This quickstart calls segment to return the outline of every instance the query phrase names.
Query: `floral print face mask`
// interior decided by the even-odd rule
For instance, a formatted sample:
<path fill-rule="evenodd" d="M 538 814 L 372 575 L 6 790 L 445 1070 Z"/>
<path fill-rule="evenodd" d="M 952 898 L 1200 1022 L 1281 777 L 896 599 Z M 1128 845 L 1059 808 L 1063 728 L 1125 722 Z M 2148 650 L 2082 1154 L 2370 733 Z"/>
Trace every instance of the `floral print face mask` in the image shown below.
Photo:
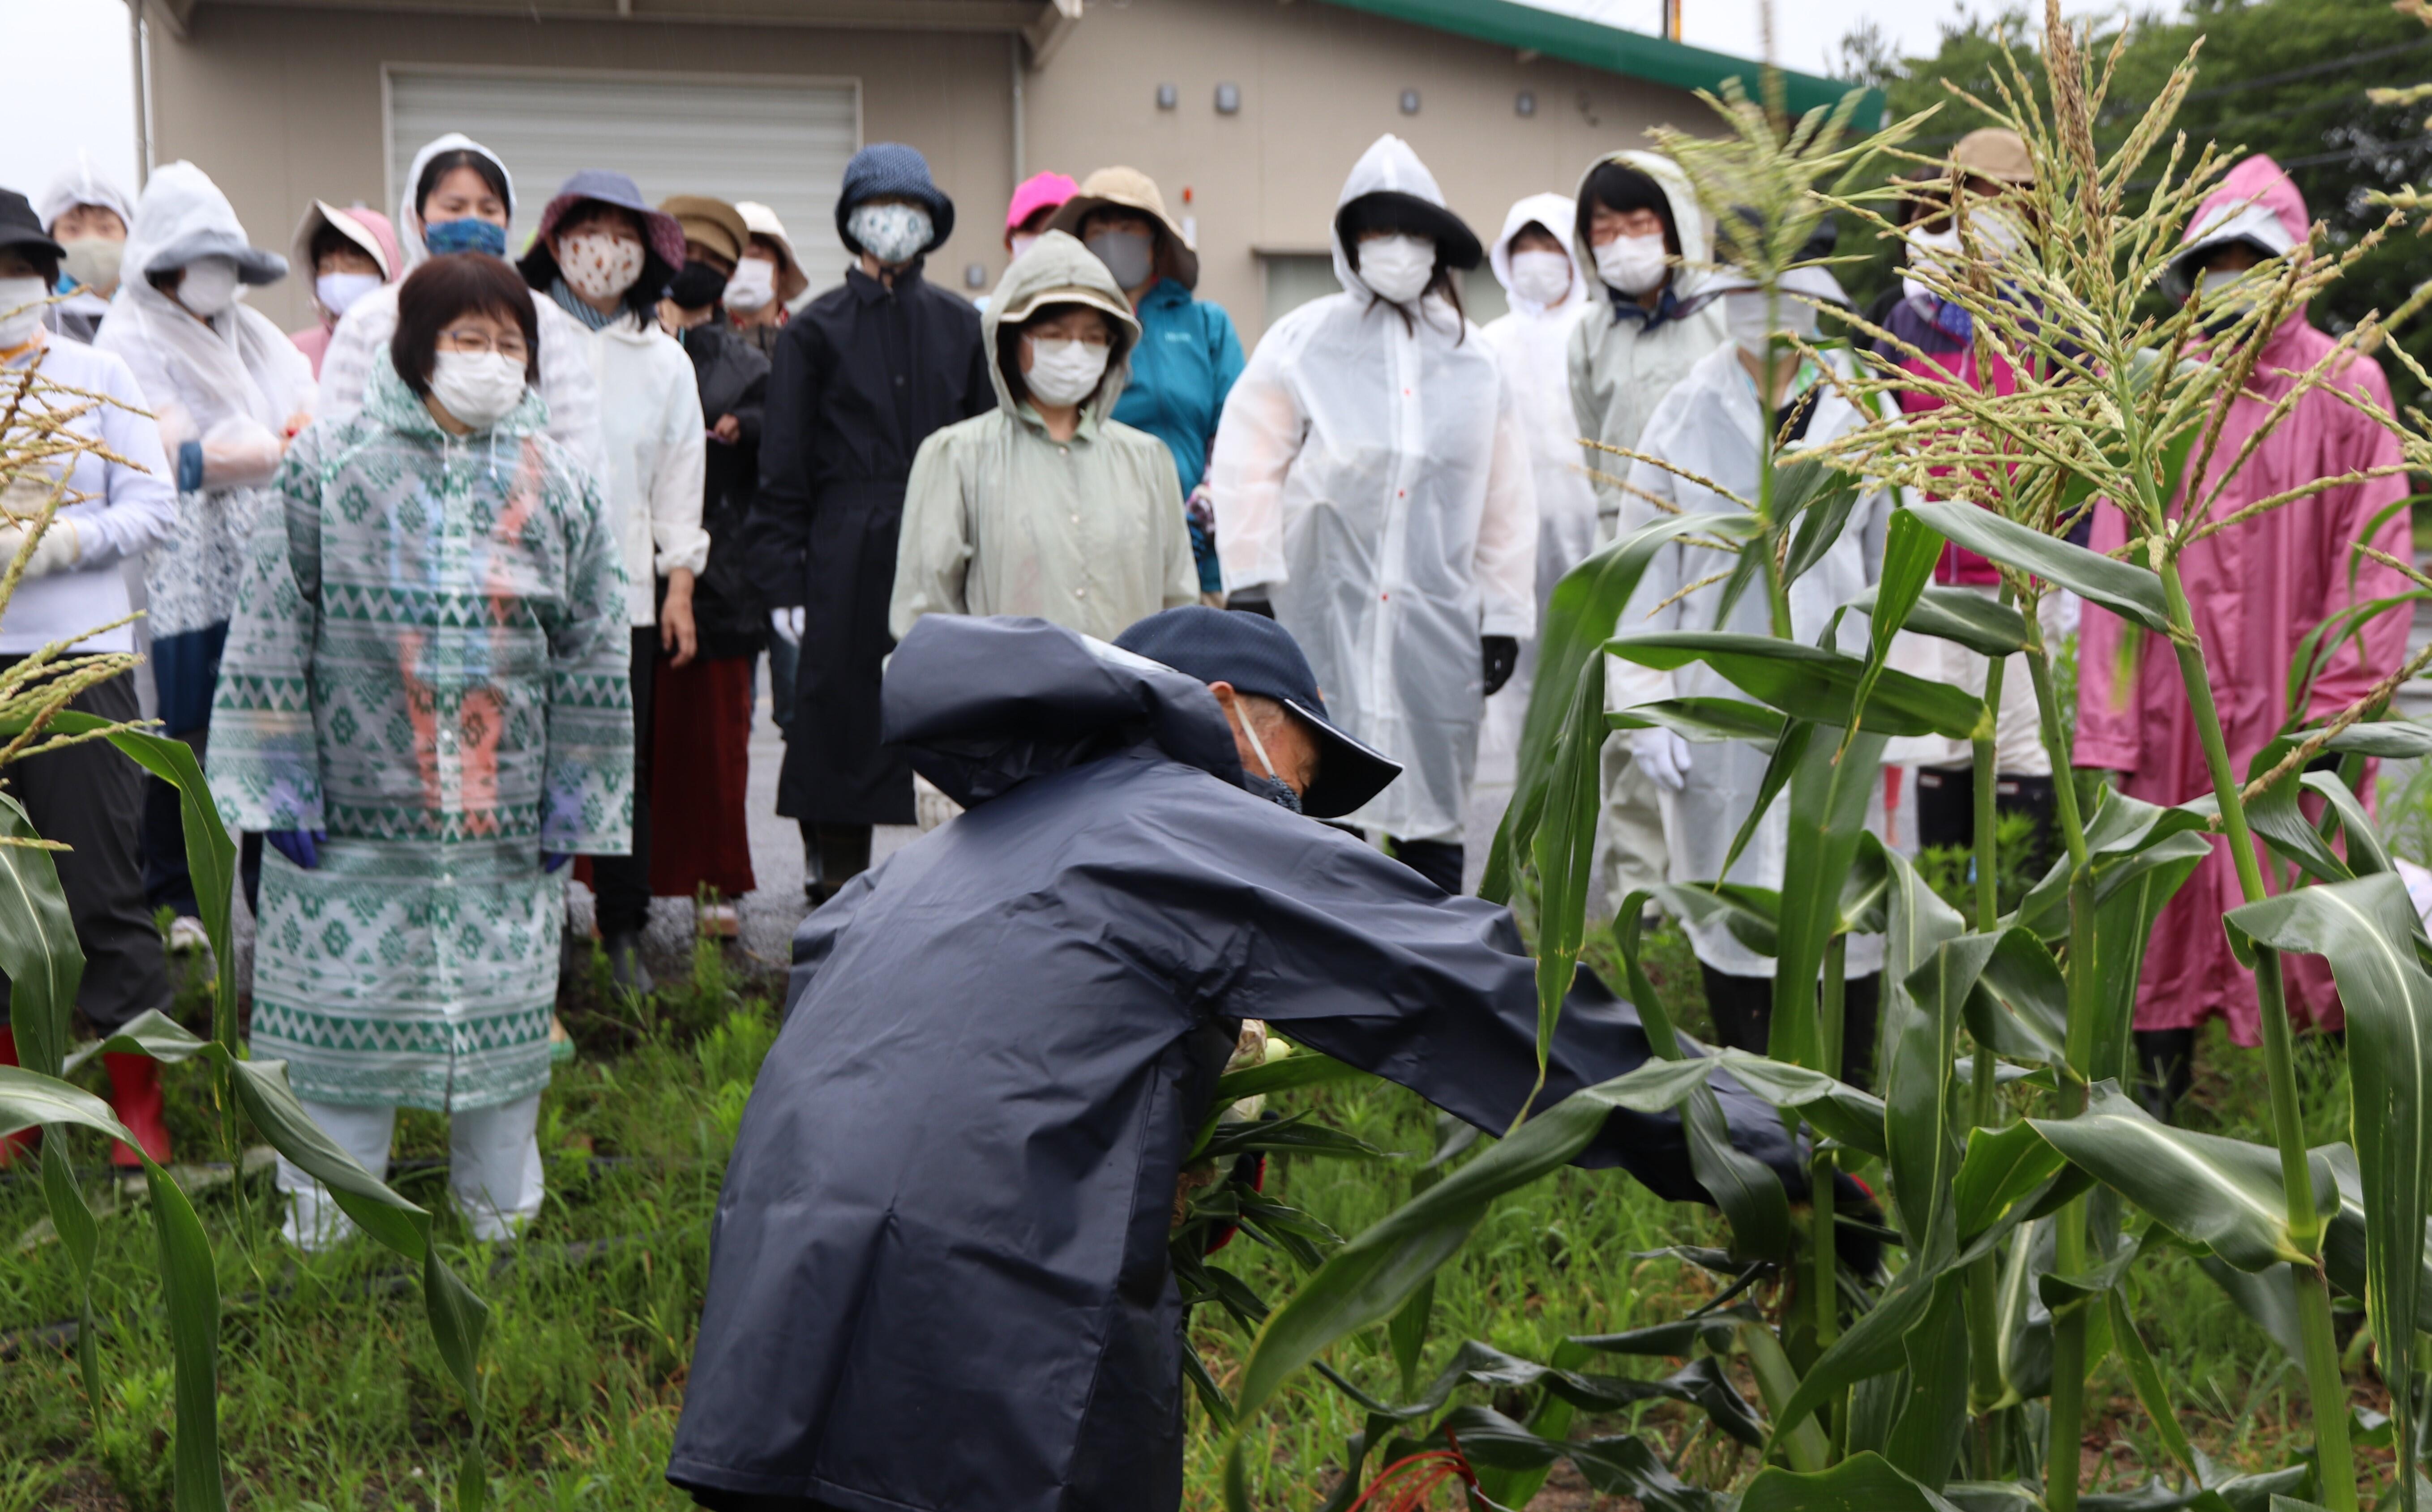
<path fill-rule="evenodd" d="M 576 292 L 592 300 L 604 300 L 620 296 L 633 285 L 641 274 L 647 253 L 641 244 L 604 233 L 583 232 L 562 238 L 557 251 L 560 270 Z"/>
<path fill-rule="evenodd" d="M 933 236 L 934 223 L 924 207 L 901 203 L 870 203 L 854 207 L 848 218 L 848 230 L 854 241 L 884 265 L 894 266 L 907 262 L 925 249 Z"/>

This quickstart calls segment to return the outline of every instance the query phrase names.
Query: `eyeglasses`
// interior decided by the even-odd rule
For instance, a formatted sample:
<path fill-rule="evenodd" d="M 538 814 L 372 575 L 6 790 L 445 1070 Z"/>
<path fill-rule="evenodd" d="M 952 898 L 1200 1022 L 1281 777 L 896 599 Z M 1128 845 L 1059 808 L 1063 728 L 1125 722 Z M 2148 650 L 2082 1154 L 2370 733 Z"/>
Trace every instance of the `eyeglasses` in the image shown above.
<path fill-rule="evenodd" d="M 1078 334 L 1050 327 L 1035 330 L 1025 330 L 1021 333 L 1024 340 L 1035 342 L 1076 341 L 1087 346 L 1104 348 L 1110 344 L 1109 339 L 1103 328 L 1091 328 Z"/>
<path fill-rule="evenodd" d="M 437 348 L 457 353 L 484 354 L 495 353 L 518 362 L 528 361 L 529 347 L 519 334 L 504 334 L 494 336 L 488 332 L 475 329 L 451 329 L 440 332 L 437 337 Z"/>

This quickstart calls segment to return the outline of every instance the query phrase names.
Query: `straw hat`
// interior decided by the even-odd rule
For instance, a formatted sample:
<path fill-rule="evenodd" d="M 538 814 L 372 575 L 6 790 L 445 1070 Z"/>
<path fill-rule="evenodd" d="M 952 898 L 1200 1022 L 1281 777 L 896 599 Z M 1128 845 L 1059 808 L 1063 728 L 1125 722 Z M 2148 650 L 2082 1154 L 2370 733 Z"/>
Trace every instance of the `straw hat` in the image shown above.
<path fill-rule="evenodd" d="M 1063 203 L 1048 227 L 1078 237 L 1082 224 L 1091 211 L 1107 207 L 1136 210 L 1150 217 L 1163 229 L 1167 270 L 1187 290 L 1194 289 L 1200 269 L 1197 254 L 1179 226 L 1170 217 L 1155 180 L 1132 168 L 1120 166 L 1098 169 L 1081 183 L 1078 194 Z"/>
<path fill-rule="evenodd" d="M 2027 145 L 2017 133 L 2001 127 L 1983 127 L 1964 135 L 1952 147 L 1951 160 L 1963 173 L 2006 185 L 2026 185 L 2034 183 L 2033 160 Z"/>
<path fill-rule="evenodd" d="M 734 206 L 741 217 L 749 236 L 764 238 L 773 244 L 779 254 L 777 291 L 780 302 L 789 305 L 808 288 L 808 279 L 799 267 L 798 260 L 783 224 L 773 210 L 761 202 L 740 201 Z"/>
<path fill-rule="evenodd" d="M 698 195 L 674 195 L 663 201 L 658 210 L 676 220 L 688 242 L 695 243 L 733 261 L 738 260 L 749 241 L 749 227 L 736 208 L 719 199 Z"/>

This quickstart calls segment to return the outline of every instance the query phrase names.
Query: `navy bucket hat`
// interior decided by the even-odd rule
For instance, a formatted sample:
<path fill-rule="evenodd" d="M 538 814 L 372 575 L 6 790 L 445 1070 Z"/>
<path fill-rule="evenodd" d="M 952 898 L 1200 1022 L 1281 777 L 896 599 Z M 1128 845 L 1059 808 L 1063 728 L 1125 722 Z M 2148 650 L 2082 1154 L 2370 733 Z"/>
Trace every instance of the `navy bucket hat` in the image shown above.
<path fill-rule="evenodd" d="M 933 251 L 950 237 L 955 221 L 953 201 L 934 184 L 926 160 L 917 149 L 900 143 L 870 143 L 853 156 L 845 170 L 835 213 L 836 230 L 846 248 L 858 256 L 863 250 L 846 226 L 852 210 L 861 204 L 880 197 L 899 196 L 922 204 L 929 211 L 934 231 L 922 253 Z"/>

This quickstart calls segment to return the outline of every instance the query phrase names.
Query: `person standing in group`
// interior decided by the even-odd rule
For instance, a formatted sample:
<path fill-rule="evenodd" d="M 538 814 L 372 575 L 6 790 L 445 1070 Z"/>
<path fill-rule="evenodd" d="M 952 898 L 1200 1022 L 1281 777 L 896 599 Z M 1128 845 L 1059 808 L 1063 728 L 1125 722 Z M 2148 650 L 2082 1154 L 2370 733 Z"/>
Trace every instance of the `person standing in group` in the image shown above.
<path fill-rule="evenodd" d="M 539 1211 L 544 1173 L 535 1131 L 559 976 L 567 855 L 615 853 L 628 843 L 633 794 L 624 574 L 615 521 L 587 472 L 541 432 L 535 300 L 502 260 L 473 254 L 428 260 L 397 287 L 396 330 L 357 412 L 313 428 L 294 446 L 252 546 L 212 720 L 211 788 L 227 824 L 270 834 L 255 949 L 251 1043 L 255 1055 L 280 1059 L 308 1114 L 366 1169 L 383 1175 L 398 1106 L 448 1114 L 451 1194 L 481 1240 L 508 1238 Z M 324 1189 L 282 1158 L 277 1183 L 293 1199 L 284 1232 L 307 1251 L 333 1246 L 353 1228 Z"/>
<path fill-rule="evenodd" d="M 117 184 L 96 171 L 87 152 L 79 148 L 75 163 L 61 173 L 47 189 L 38 209 L 48 235 L 63 248 L 55 291 L 65 297 L 43 312 L 45 328 L 89 344 L 96 335 L 119 285 L 124 253 L 133 217 L 133 201 Z"/>
<path fill-rule="evenodd" d="M 1049 171 L 1035 174 L 1017 186 L 1008 203 L 1002 242 L 1009 261 L 1020 260 L 1056 220 L 1058 210 L 1081 190 L 1069 175 Z"/>
<path fill-rule="evenodd" d="M 1344 292 L 1297 308 L 1271 328 L 1232 390 L 1215 444 L 1210 481 L 1224 586 L 1234 607 L 1274 613 L 1303 647 L 1347 730 L 1407 766 L 1408 777 L 1348 817 L 1351 825 L 1383 832 L 1398 857 L 1450 894 L 1463 891 L 1463 827 L 1484 700 L 1511 677 L 1521 640 L 1533 634 L 1537 518 L 1524 426 L 1493 353 L 1462 312 L 1457 277 L 1483 257 L 1477 236 L 1448 210 L 1435 180 L 1406 142 L 1388 133 L 1364 152 L 1343 187 L 1332 229 L 1335 271 Z"/>
<path fill-rule="evenodd" d="M 791 304 L 808 288 L 808 277 L 802 272 L 782 222 L 766 204 L 741 200 L 735 204 L 750 237 L 723 295 L 723 308 L 729 327 L 766 357 L 773 358 L 776 344 L 789 316 Z"/>
<path fill-rule="evenodd" d="M 395 229 L 388 217 L 359 205 L 344 210 L 316 199 L 297 226 L 292 247 L 294 263 L 309 270 L 312 280 L 312 307 L 316 323 L 291 334 L 291 339 L 312 362 L 316 378 L 337 325 L 351 306 L 396 278 L 399 258 Z"/>
<path fill-rule="evenodd" d="M 57 426 L 89 445 L 63 472 L 48 463 L 0 489 L 0 569 L 23 552 L 31 522 L 58 504 L 27 560 L 0 623 L 0 671 L 63 647 L 68 657 L 135 651 L 123 566 L 169 535 L 177 510 L 157 428 L 130 371 L 122 360 L 45 329 L 43 300 L 59 281 L 64 246 L 46 233 L 25 195 L 0 189 L 0 397 L 10 416 L 11 445 L 33 439 L 30 428 Z M 173 1002 L 160 937 L 144 895 L 143 769 L 117 748 L 97 741 L 26 758 L 8 767 L 8 786 L 37 835 L 69 848 L 52 857 L 86 963 L 75 1005 L 100 1034 L 111 1033 L 148 1010 L 170 1011 Z M 104 1055 L 116 1115 L 157 1162 L 171 1158 L 156 1061 L 141 1054 Z M 80 691 L 68 707 L 113 722 L 138 719 L 137 671 L 129 670 Z M 0 1067 L 20 1064 L 7 1013 L 7 983 L 0 981 Z M 36 1131 L 0 1136 L 0 1168 L 36 1140 Z M 113 1146 L 113 1164 L 138 1165 L 134 1150 Z"/>
<path fill-rule="evenodd" d="M 2326 489 L 2219 530 L 2191 545 L 2177 561 L 2216 688 L 2230 764 L 2240 774 L 2288 720 L 2287 680 L 2307 636 L 2334 614 L 2407 592 L 2400 573 L 2360 555 L 2362 546 L 2410 561 L 2406 476 L 2395 473 Z M 2273 412 L 2334 345 L 2298 307 L 2272 332 L 2241 391 L 2222 397 L 2228 408 L 2207 472 L 2170 505 L 2174 518 L 2195 509 L 2215 522 L 2316 479 L 2396 467 L 2403 460 L 2396 437 L 2364 412 L 2395 414 L 2389 380 L 2372 357 L 2358 355 L 2279 416 Z M 2260 1012 L 2252 973 L 2238 962 L 2219 919 L 2245 901 L 2231 856 L 2220 842 L 2161 914 L 2143 960 L 2134 1026 L 2147 1108 L 2167 1120 L 2190 1085 L 2196 1031 L 2208 1016 L 2222 1016 L 2237 1045 L 2259 1044 Z M 2074 765 L 2114 773 L 2125 795 L 2170 806 L 2209 795 L 2212 788 L 2177 662 L 2155 637 L 2125 634 L 2118 617 L 2087 604 L 2081 631 Z M 2183 302 L 2200 291 L 2215 331 L 2253 312 L 2286 259 L 2313 256 L 2304 197 L 2277 162 L 2259 154 L 2237 164 L 2198 210 L 2163 287 Z M 2410 615 L 2384 613 L 2340 642 L 2313 683 L 2299 723 L 2327 720 L 2398 668 L 2407 654 Z M 2326 961 L 2294 953 L 2282 960 L 2291 1020 L 2336 1033 L 2345 1021 Z M 2105 505 L 2093 515 L 2092 549 L 2114 553 L 2127 544 L 2126 517 Z"/>
<path fill-rule="evenodd" d="M 589 357 L 599 397 L 605 465 L 599 475 L 602 502 L 624 551 L 634 733 L 632 838 L 629 852 L 591 862 L 587 874 L 597 896 L 597 919 L 616 985 L 639 994 L 652 990 L 640 952 L 650 899 L 653 697 L 657 671 L 690 665 L 699 649 L 692 607 L 695 579 L 706 564 L 710 540 L 701 527 L 706 430 L 692 365 L 658 322 L 659 301 L 687 261 L 684 232 L 674 217 L 650 208 L 630 177 L 606 170 L 582 170 L 568 177 L 544 210 L 532 244 L 518 265 L 530 288 L 588 332 Z"/>
<path fill-rule="evenodd" d="M 478 143 L 452 131 L 427 143 L 416 153 L 406 176 L 395 229 L 400 245 L 400 273 L 409 273 L 431 257 L 476 251 L 503 259 L 515 199 L 513 182 L 502 160 Z M 600 401 L 585 329 L 551 301 L 536 301 L 540 334 L 538 392 L 545 404 L 548 433 L 573 453 L 579 464 L 604 479 L 606 462 L 600 425 Z M 362 404 L 371 374 L 397 328 L 396 284 L 362 294 L 338 322 L 320 364 L 322 415 L 340 419 Z"/>
<path fill-rule="evenodd" d="M 1785 274 L 1776 306 L 1746 277 L 1727 269 L 1703 291 L 1719 304 L 1731 343 L 1700 359 L 1648 417 L 1636 447 L 1648 458 L 1632 463 L 1618 526 L 1625 534 L 1668 515 L 1728 512 L 1755 497 L 1765 461 L 1826 444 L 1868 419 L 1843 391 L 1855 368 L 1846 349 L 1827 349 L 1820 363 L 1788 348 L 1788 336 L 1816 341 L 1818 303 L 1847 303 L 1836 282 L 1820 267 Z M 1680 885 L 1725 881 L 1780 888 L 1789 829 L 1786 803 L 1774 802 L 1727 877 L 1722 865 L 1761 789 L 1769 753 L 1746 741 L 1689 744 L 1666 729 L 1631 731 L 1633 761 L 1659 790 L 1670 882 Z M 1619 620 L 1622 633 L 1714 629 L 1758 635 L 1773 633 L 1765 594 L 1744 594 L 1718 626 L 1725 586 L 1714 578 L 1718 552 L 1680 539 L 1657 550 Z M 1892 503 L 1887 492 L 1863 495 L 1836 541 L 1787 591 L 1792 640 L 1813 645 L 1835 623 L 1840 648 L 1863 654 L 1866 630 L 1844 622 L 1843 608 L 1877 580 Z M 1717 1035 L 1728 1046 L 1763 1053 L 1768 1049 L 1773 966 L 1714 918 L 1682 922 L 1699 965 Z M 1880 933 L 1849 941 L 1842 1078 L 1862 1087 L 1871 1083 L 1883 947 Z M 1608 707 L 1618 710 L 1674 697 L 1739 697 L 1726 680 L 1699 662 L 1666 673 L 1615 657 L 1609 659 Z"/>
<path fill-rule="evenodd" d="M 879 696 L 904 492 L 914 456 L 931 432 L 995 407 L 994 380 L 972 306 L 922 277 L 923 259 L 953 232 L 954 204 L 932 181 L 926 161 L 912 146 L 887 142 L 867 146 L 849 162 L 835 216 L 839 238 L 857 260 L 841 286 L 818 297 L 785 328 L 769 380 L 760 492 L 753 507 L 750 559 L 773 612 L 802 609 L 797 699 L 779 791 L 778 813 L 800 823 L 805 843 L 806 896 L 820 904 L 869 865 L 871 826 L 915 822 L 911 767 L 879 742 Z"/>
<path fill-rule="evenodd" d="M 1197 579 L 1170 455 L 1155 437 L 1109 417 L 1124 389 L 1129 357 L 1145 339 L 1117 276 L 1070 235 L 1052 230 L 1010 266 L 993 294 L 982 324 L 999 408 L 936 432 L 920 445 L 907 486 L 888 630 L 900 641 L 924 613 L 1036 615 L 1107 641 L 1149 613 L 1197 600 Z"/>
<path fill-rule="evenodd" d="M 1168 214 L 1155 180 L 1128 167 L 1098 169 L 1057 211 L 1053 226 L 1078 237 L 1107 267 L 1123 289 L 1142 329 L 1113 418 L 1157 436 L 1171 451 L 1183 495 L 1198 504 L 1191 522 L 1191 546 L 1203 601 L 1221 603 L 1222 579 L 1203 490 L 1209 452 L 1231 388 L 1245 364 L 1240 340 L 1224 307 L 1193 297 L 1199 272 L 1198 255 Z"/>
<path fill-rule="evenodd" d="M 1710 229 L 1691 186 L 1672 160 L 1651 152 L 1621 151 L 1596 160 L 1581 177 L 1572 235 L 1575 266 L 1593 271 L 1591 310 L 1574 326 L 1567 356 L 1573 415 L 1580 435 L 1612 448 L 1637 449 L 1647 417 L 1699 360 L 1728 344 L 1718 303 L 1696 297 L 1711 256 Z M 1667 873 L 1664 826 L 1656 784 L 1634 764 L 1629 741 L 1609 740 L 1601 756 L 1602 810 L 1593 871 L 1614 908 L 1631 892 L 1660 883 Z M 1592 451 L 1601 540 L 1611 540 L 1626 506 L 1629 458 Z"/>
<path fill-rule="evenodd" d="M 701 413 L 708 425 L 700 521 L 710 541 L 705 565 L 695 583 L 693 614 L 700 653 L 690 664 L 660 668 L 653 687 L 651 894 L 695 899 L 697 932 L 733 940 L 741 930 L 735 900 L 755 888 L 748 832 L 749 744 L 753 724 L 753 662 L 769 633 L 767 610 L 746 569 L 745 520 L 755 490 L 768 361 L 723 319 L 718 301 L 751 240 L 738 208 L 710 197 L 684 195 L 661 202 L 660 211 L 675 218 L 684 232 L 686 261 L 661 307 L 661 317 L 692 364 Z"/>
<path fill-rule="evenodd" d="M 155 417 L 178 497 L 174 529 L 146 558 L 145 585 L 152 672 L 162 731 L 204 750 L 214 686 L 250 534 L 289 441 L 312 419 L 316 398 L 309 361 L 266 316 L 241 302 L 241 291 L 286 277 L 286 259 L 251 244 L 227 198 L 199 168 L 182 160 L 155 170 L 141 199 L 126 251 L 125 276 L 94 345 L 124 360 Z M 174 911 L 171 947 L 181 951 L 208 948 L 194 882 L 188 869 L 178 791 L 154 778 L 146 782 L 146 883 L 151 904 Z M 245 868 L 258 865 L 259 840 L 247 839 Z"/>
<path fill-rule="evenodd" d="M 1583 448 L 1571 402 L 1567 355 L 1573 328 L 1590 308 L 1589 281 L 1575 265 L 1565 241 L 1577 219 L 1574 200 L 1548 192 L 1528 196 L 1512 206 L 1487 260 L 1507 294 L 1510 312 L 1482 328 L 1481 336 L 1496 355 L 1527 433 L 1537 513 L 1536 612 L 1540 624 L 1556 583 L 1595 549 L 1597 540 L 1598 504 L 1588 476 L 1598 457 Z M 1508 756 L 1516 749 L 1532 686 L 1537 647 L 1534 640 L 1525 646 L 1512 680 L 1487 703 L 1485 743 Z"/>

